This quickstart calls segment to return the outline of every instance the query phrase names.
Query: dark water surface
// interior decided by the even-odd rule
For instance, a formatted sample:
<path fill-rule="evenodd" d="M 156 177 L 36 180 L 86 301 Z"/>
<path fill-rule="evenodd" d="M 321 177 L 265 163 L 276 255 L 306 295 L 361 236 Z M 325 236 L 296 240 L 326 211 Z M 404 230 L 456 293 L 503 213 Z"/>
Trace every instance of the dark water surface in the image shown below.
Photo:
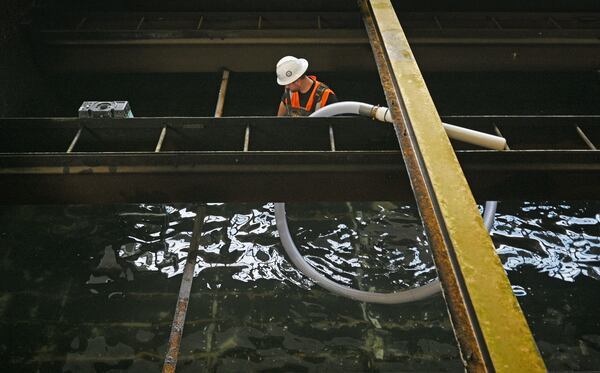
<path fill-rule="evenodd" d="M 563 371 L 600 371 L 600 317 L 596 314 L 600 307 L 600 201 L 579 202 L 505 202 L 500 205 L 493 232 L 493 241 L 531 328 L 539 348 L 549 369 Z"/>
<path fill-rule="evenodd" d="M 57 371 L 61 372 L 158 371 L 162 366 L 197 205 L 172 205 L 66 206 L 13 206 L 0 209 L 0 360 L 4 371 Z M 288 263 L 276 233 L 272 203 L 208 205 L 177 371 L 461 371 L 461 362 L 443 300 L 439 296 L 416 304 L 394 306 L 366 305 L 335 296 L 317 287 Z M 499 207 L 492 238 L 550 370 L 591 370 L 600 368 L 600 322 L 595 310 L 600 309 L 600 202 L 503 202 Z M 358 288 L 383 291 L 396 290 L 430 282 L 436 275 L 415 207 L 391 202 L 355 202 L 351 203 L 288 205 L 290 227 L 297 243 L 311 264 L 336 281 Z"/>

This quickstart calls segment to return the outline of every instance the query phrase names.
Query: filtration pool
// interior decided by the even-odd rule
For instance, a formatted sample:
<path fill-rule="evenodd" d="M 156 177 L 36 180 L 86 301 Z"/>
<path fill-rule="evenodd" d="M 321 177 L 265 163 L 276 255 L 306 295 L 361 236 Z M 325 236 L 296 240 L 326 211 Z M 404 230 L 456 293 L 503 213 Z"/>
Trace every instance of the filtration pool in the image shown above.
<path fill-rule="evenodd" d="M 93 372 L 159 370 L 164 362 L 181 277 L 191 236 L 196 204 L 158 205 L 5 206 L 1 210 L 0 248 L 2 285 L 0 297 L 0 358 L 11 371 Z M 297 271 L 286 259 L 276 230 L 272 203 L 234 204 L 208 203 L 177 371 L 325 371 L 461 371 L 462 364 L 442 296 L 415 303 L 395 306 L 364 304 L 327 293 Z M 499 205 L 492 237 L 549 370 L 593 370 L 600 365 L 600 321 L 589 311 L 599 307 L 600 275 L 600 211 L 598 202 L 504 202 Z M 392 202 L 337 203 L 288 204 L 288 220 L 295 242 L 309 263 L 335 282 L 365 290 L 392 291 L 428 283 L 437 277 L 415 206 Z"/>

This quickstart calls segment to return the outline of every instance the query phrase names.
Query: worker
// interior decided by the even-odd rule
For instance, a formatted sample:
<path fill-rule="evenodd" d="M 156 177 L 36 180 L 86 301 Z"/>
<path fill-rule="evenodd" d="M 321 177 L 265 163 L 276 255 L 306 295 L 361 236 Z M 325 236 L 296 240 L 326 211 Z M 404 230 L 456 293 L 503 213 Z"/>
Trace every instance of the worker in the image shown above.
<path fill-rule="evenodd" d="M 307 76 L 308 62 L 306 59 L 289 56 L 285 56 L 279 60 L 276 66 L 277 83 L 285 88 L 279 107 L 277 116 L 308 116 L 318 109 L 327 105 L 338 101 L 333 91 L 325 84 L 317 80 L 316 76 Z"/>

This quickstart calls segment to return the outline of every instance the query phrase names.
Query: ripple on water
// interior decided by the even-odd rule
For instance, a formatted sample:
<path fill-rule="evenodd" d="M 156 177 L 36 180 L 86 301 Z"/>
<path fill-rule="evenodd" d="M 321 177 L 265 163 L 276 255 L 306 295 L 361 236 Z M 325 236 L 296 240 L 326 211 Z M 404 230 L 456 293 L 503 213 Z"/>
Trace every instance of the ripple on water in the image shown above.
<path fill-rule="evenodd" d="M 494 225 L 493 234 L 497 249 L 507 271 L 521 270 L 525 267 L 533 267 L 538 271 L 547 275 L 564 281 L 573 282 L 579 276 L 586 276 L 600 281 L 600 222 L 597 218 L 596 210 L 592 209 L 597 203 L 590 206 L 582 202 L 576 206 L 565 203 L 540 203 L 524 202 L 517 214 L 502 214 L 502 204 Z M 511 207 L 508 211 L 514 211 Z"/>
<path fill-rule="evenodd" d="M 352 286 L 385 290 L 399 289 L 429 282 L 435 277 L 433 262 L 428 252 L 427 241 L 414 207 L 385 202 L 375 203 L 322 204 L 304 205 L 300 208 L 294 205 L 288 206 L 290 228 L 298 246 L 309 262 L 333 280 Z M 229 205 L 216 204 L 207 206 L 199 255 L 195 272 L 196 276 L 208 268 L 225 267 L 235 269 L 231 274 L 232 278 L 245 282 L 264 280 L 276 280 L 289 282 L 301 286 L 311 284 L 310 280 L 298 281 L 302 276 L 286 259 L 278 237 L 272 202 L 260 206 L 247 204 Z M 184 228 L 192 229 L 194 214 L 190 214 L 189 206 L 182 207 L 172 206 L 151 208 L 147 205 L 141 205 L 143 219 L 129 221 L 132 247 L 124 246 L 119 252 L 120 257 L 135 264 L 137 269 L 143 271 L 160 271 L 171 277 L 181 273 L 187 254 L 186 248 L 190 238 L 190 231 L 184 232 Z M 134 217 L 133 211 L 122 215 Z"/>
<path fill-rule="evenodd" d="M 197 205 L 139 205 L 111 206 L 25 207 L 3 209 L 1 240 L 4 294 L 0 295 L 0 312 L 8 321 L 0 331 L 30 331 L 18 337 L 19 346 L 0 339 L 0 353 L 15 353 L 13 361 L 42 361 L 91 369 L 98 359 L 111 368 L 160 367 L 168 338 L 180 275 L 185 265 Z M 272 204 L 261 204 L 207 204 L 188 322 L 182 343 L 187 343 L 182 367 L 210 368 L 216 371 L 249 365 L 258 369 L 334 369 L 341 360 L 349 370 L 373 367 L 383 370 L 453 370 L 461 366 L 448 318 L 441 299 L 394 307 L 361 304 L 333 296 L 317 287 L 288 263 L 276 230 Z M 589 310 L 598 309 L 600 231 L 598 202 L 506 202 L 500 204 L 493 232 L 494 242 L 549 369 L 558 370 L 591 369 L 600 365 L 600 324 Z M 390 291 L 429 282 L 436 274 L 415 206 L 387 202 L 352 203 L 288 205 L 289 223 L 295 242 L 309 261 L 332 279 L 356 288 Z M 206 357 L 212 347 L 216 358 Z"/>

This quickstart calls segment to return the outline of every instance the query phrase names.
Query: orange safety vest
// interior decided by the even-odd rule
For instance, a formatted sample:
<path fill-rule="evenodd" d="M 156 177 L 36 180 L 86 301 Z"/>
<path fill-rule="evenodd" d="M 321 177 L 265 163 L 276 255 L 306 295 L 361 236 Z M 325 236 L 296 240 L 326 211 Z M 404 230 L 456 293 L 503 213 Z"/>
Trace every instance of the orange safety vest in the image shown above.
<path fill-rule="evenodd" d="M 283 101 L 286 109 L 286 115 L 294 117 L 301 116 L 308 116 L 315 111 L 326 105 L 329 95 L 334 93 L 328 86 L 316 80 L 316 76 L 309 76 L 307 77 L 314 81 L 313 87 L 310 95 L 305 107 L 300 106 L 300 94 L 297 92 L 292 92 L 286 89 Z"/>

